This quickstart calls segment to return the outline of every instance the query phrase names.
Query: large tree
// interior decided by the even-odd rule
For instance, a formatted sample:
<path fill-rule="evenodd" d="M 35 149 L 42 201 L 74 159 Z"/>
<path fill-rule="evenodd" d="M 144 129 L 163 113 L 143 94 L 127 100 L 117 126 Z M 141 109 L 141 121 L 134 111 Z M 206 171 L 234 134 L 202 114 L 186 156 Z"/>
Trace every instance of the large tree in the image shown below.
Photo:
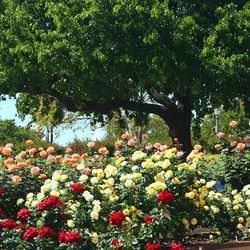
<path fill-rule="evenodd" d="M 235 98 L 240 97 L 248 103 L 249 83 L 249 59 L 250 15 L 249 0 L 209 0 L 205 1 L 187 0 L 77 0 L 2 0 L 0 4 L 0 93 L 13 95 L 19 92 L 23 92 L 37 95 L 44 94 L 56 97 L 69 111 L 79 111 L 83 113 L 108 114 L 112 111 L 120 108 L 141 113 L 151 113 L 159 115 L 168 125 L 171 137 L 178 137 L 183 146 L 184 151 L 188 152 L 191 148 L 190 129 L 192 110 L 196 111 L 196 116 L 203 116 L 207 110 L 222 104 L 230 106 Z"/>

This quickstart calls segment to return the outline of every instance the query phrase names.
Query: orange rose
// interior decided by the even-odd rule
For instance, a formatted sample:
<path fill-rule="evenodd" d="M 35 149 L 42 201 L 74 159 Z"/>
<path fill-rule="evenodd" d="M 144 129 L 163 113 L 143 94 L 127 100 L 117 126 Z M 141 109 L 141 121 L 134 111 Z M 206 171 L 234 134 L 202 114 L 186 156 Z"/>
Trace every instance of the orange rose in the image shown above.
<path fill-rule="evenodd" d="M 45 179 L 47 176 L 44 174 L 40 174 L 39 177 L 39 179 Z"/>
<path fill-rule="evenodd" d="M 30 146 L 34 143 L 33 142 L 32 140 L 26 140 L 26 145 Z"/>
<path fill-rule="evenodd" d="M 26 162 L 28 164 L 32 164 L 32 159 L 27 159 Z"/>
<path fill-rule="evenodd" d="M 217 144 L 213 147 L 217 150 L 219 150 L 221 147 L 221 145 L 219 144 Z"/>
<path fill-rule="evenodd" d="M 21 162 L 17 164 L 17 167 L 20 168 L 24 168 L 28 165 L 27 164 L 26 162 Z"/>
<path fill-rule="evenodd" d="M 4 147 L 2 151 L 2 154 L 8 156 L 10 156 L 12 153 L 12 149 L 8 147 Z"/>
<path fill-rule="evenodd" d="M 62 157 L 60 155 L 56 155 L 54 159 L 56 161 L 54 162 L 58 162 L 57 163 L 61 161 Z"/>

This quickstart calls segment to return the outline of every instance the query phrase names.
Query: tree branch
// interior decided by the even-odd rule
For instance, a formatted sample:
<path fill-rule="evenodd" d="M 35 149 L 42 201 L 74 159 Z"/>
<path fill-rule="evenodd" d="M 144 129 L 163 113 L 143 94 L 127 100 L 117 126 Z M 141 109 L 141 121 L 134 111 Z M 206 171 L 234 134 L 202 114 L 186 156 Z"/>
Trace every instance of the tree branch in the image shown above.
<path fill-rule="evenodd" d="M 77 104 L 72 98 L 68 97 L 53 89 L 50 89 L 48 94 L 52 95 L 53 96 L 63 103 L 63 104 L 67 110 L 74 112 L 84 110 L 101 114 L 106 114 L 117 108 L 123 108 L 131 111 L 135 111 L 156 114 L 161 116 L 163 114 L 165 107 L 157 104 L 152 104 L 134 101 L 127 100 L 117 99 L 112 100 L 101 103 L 94 101 L 86 101 L 79 104 L 80 103 Z"/>
<path fill-rule="evenodd" d="M 167 96 L 162 94 L 153 86 L 150 85 L 146 87 L 147 93 L 148 91 L 149 96 L 157 102 L 165 106 L 165 107 L 168 106 L 175 106 L 175 103 Z"/>

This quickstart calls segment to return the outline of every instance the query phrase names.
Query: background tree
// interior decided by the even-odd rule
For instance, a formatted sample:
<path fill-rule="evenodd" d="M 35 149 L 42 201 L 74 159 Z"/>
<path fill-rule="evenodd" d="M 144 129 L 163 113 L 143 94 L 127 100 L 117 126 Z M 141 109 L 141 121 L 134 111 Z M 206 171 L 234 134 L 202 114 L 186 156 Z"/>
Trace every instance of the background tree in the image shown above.
<path fill-rule="evenodd" d="M 39 133 L 36 131 L 27 127 L 22 127 L 15 124 L 14 120 L 0 120 L 0 140 L 1 144 L 0 146 L 3 146 L 8 143 L 13 143 L 14 147 L 16 151 L 19 151 L 24 149 L 26 145 L 25 144 L 26 140 L 30 140 L 29 139 L 33 140 L 35 146 L 43 147 L 41 146 L 47 147 L 49 144 L 41 140 Z"/>
<path fill-rule="evenodd" d="M 244 138 L 247 139 L 247 135 L 249 138 L 249 118 L 246 114 L 244 110 L 244 106 L 242 102 L 237 102 L 235 108 L 230 110 L 226 111 L 222 109 L 220 119 L 220 131 L 222 131 L 226 134 L 226 138 L 231 141 L 235 140 L 239 141 Z M 215 119 L 214 114 L 207 114 L 203 119 L 200 125 L 200 138 L 194 138 L 195 142 L 200 143 L 204 148 L 213 152 L 217 152 L 214 147 L 216 143 L 220 143 L 220 139 L 218 137 L 215 133 Z M 233 120 L 237 121 L 238 125 L 236 129 L 232 129 L 229 124 Z"/>
<path fill-rule="evenodd" d="M 168 125 L 171 138 L 178 137 L 183 146 L 184 151 L 188 152 L 192 149 L 190 130 L 192 110 L 195 110 L 198 117 L 203 117 L 209 110 L 222 104 L 229 108 L 236 97 L 242 97 L 248 106 L 249 100 L 246 93 L 250 93 L 249 78 L 249 20 L 250 16 L 249 1 L 237 0 L 204 1 L 200 4 L 195 0 L 148 0 L 144 1 L 118 0 L 107 1 L 93 0 L 80 1 L 70 0 L 38 0 L 34 2 L 29 0 L 18 1 L 12 0 L 3 0 L 0 6 L 0 93 L 11 94 L 22 92 L 39 95 L 44 94 L 55 97 L 70 111 L 86 113 L 107 114 L 119 108 L 142 113 L 159 115 Z"/>
<path fill-rule="evenodd" d="M 128 133 L 135 137 L 138 141 L 141 141 L 143 133 L 150 135 L 147 141 L 154 142 L 160 142 L 164 143 L 169 142 L 172 140 L 169 136 L 169 131 L 167 126 L 163 119 L 156 115 L 149 115 L 147 119 L 144 123 L 145 124 L 138 124 L 134 118 L 129 118 L 125 116 L 120 117 L 120 116 L 116 114 L 113 117 L 107 124 L 106 127 L 107 134 L 105 138 L 107 140 L 116 140 L 120 138 L 123 133 Z"/>

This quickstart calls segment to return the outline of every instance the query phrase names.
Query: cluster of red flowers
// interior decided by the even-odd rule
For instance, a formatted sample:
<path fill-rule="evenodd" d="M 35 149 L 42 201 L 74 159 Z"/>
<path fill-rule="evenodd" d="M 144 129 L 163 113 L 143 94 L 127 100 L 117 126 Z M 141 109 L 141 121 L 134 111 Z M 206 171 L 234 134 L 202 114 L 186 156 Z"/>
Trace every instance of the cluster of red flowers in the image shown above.
<path fill-rule="evenodd" d="M 47 199 L 37 204 L 37 210 L 39 211 L 43 211 L 52 209 L 56 207 L 62 206 L 63 205 L 60 199 L 56 196 L 52 196 Z"/>
<path fill-rule="evenodd" d="M 58 238 L 59 242 L 66 243 L 77 243 L 83 241 L 83 239 L 78 232 L 60 232 Z"/>
<path fill-rule="evenodd" d="M 34 227 L 29 227 L 24 233 L 23 238 L 27 241 L 31 240 L 36 237 L 38 236 L 38 230 Z"/>
<path fill-rule="evenodd" d="M 0 218 L 3 216 L 4 212 L 4 210 L 0 208 Z"/>
<path fill-rule="evenodd" d="M 161 192 L 157 195 L 157 200 L 163 204 L 173 202 L 174 200 L 174 194 L 166 190 Z"/>
<path fill-rule="evenodd" d="M 4 195 L 4 189 L 2 188 L 0 188 L 0 197 Z"/>
<path fill-rule="evenodd" d="M 159 244 L 154 244 L 156 243 L 152 244 L 148 243 L 147 246 L 146 250 L 160 250 L 161 249 L 161 245 Z"/>
<path fill-rule="evenodd" d="M 55 233 L 54 232 L 51 228 L 47 227 L 41 228 L 40 230 L 36 230 L 38 229 L 34 227 L 30 227 L 28 228 L 27 228 L 23 235 L 23 238 L 27 241 L 29 241 L 39 236 L 41 238 L 50 238 L 54 237 Z"/>
<path fill-rule="evenodd" d="M 184 249 L 182 245 L 183 244 L 172 243 L 171 248 L 171 250 L 184 250 Z"/>
<path fill-rule="evenodd" d="M 23 221 L 27 219 L 31 214 L 31 212 L 26 208 L 24 208 L 20 210 L 17 215 L 17 219 Z"/>
<path fill-rule="evenodd" d="M 0 228 L 13 229 L 15 229 L 16 225 L 14 220 L 12 219 L 7 219 L 5 220 L 0 222 Z"/>
<path fill-rule="evenodd" d="M 122 212 L 118 211 L 117 212 L 113 212 L 109 217 L 108 220 L 111 225 L 113 225 L 117 226 L 121 225 L 124 220 L 125 220 L 125 216 Z"/>
<path fill-rule="evenodd" d="M 85 189 L 85 187 L 79 183 L 74 183 L 70 185 L 72 192 L 77 193 L 82 193 Z"/>
<path fill-rule="evenodd" d="M 152 224 L 154 220 L 154 218 L 153 217 L 148 215 L 149 216 L 145 216 L 144 218 L 144 222 L 147 224 Z"/>
<path fill-rule="evenodd" d="M 49 227 L 44 227 L 40 229 L 38 233 L 39 237 L 42 238 L 50 238 L 54 237 L 55 234 L 53 230 Z"/>
<path fill-rule="evenodd" d="M 115 250 L 122 250 L 123 248 L 123 246 L 119 246 L 121 242 L 122 241 L 118 239 L 114 239 L 111 244 L 115 247 Z"/>

